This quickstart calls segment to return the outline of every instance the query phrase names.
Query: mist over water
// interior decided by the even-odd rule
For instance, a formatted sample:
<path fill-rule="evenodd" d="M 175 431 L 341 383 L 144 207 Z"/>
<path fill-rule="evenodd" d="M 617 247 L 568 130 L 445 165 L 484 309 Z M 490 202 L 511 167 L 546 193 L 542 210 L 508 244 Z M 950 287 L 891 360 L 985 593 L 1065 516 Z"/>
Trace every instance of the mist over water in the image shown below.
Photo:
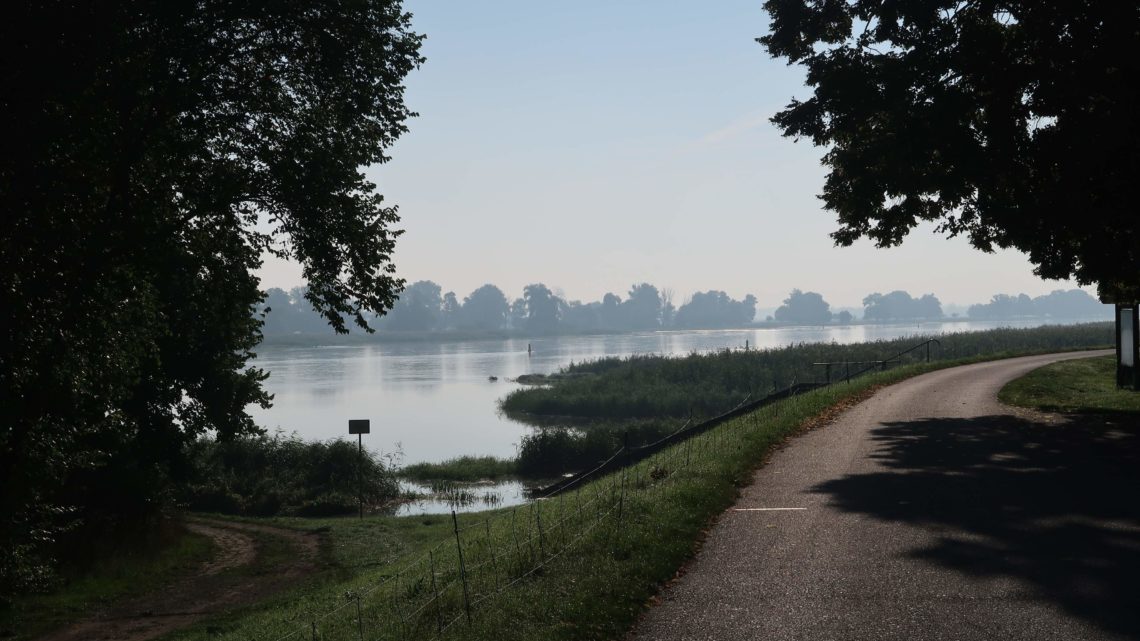
<path fill-rule="evenodd" d="M 498 414 L 497 401 L 519 385 L 510 381 L 522 374 L 554 372 L 571 362 L 636 354 L 683 354 L 749 346 L 759 349 L 814 342 L 851 343 L 939 333 L 982 330 L 1000 327 L 1035 327 L 1049 323 L 1041 320 L 1019 321 L 972 321 L 722 330 L 694 330 L 522 339 L 499 339 L 310 347 L 262 346 L 254 364 L 272 373 L 265 386 L 275 397 L 272 409 L 249 407 L 260 426 L 296 433 L 307 440 L 347 437 L 348 419 L 371 418 L 371 433 L 364 436 L 364 445 L 376 453 L 403 452 L 403 462 L 437 461 L 462 455 L 515 456 L 519 437 L 532 429 Z"/>

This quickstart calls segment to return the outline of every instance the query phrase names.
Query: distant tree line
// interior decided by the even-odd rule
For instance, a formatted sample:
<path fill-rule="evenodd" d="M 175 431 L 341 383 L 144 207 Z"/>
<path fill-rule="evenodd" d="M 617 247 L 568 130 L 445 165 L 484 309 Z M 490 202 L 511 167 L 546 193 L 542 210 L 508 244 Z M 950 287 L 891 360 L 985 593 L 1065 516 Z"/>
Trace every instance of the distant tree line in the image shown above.
<path fill-rule="evenodd" d="M 1055 290 L 1049 294 L 1031 298 L 1025 294 L 1013 295 L 995 294 L 989 303 L 971 305 L 968 310 L 969 317 L 980 319 L 1001 319 L 1047 317 L 1056 318 L 1084 318 L 1109 314 L 1109 308 L 1083 290 Z"/>
<path fill-rule="evenodd" d="M 570 332 L 654 330 L 664 328 L 717 328 L 745 326 L 753 322 L 756 312 L 756 298 L 750 294 L 738 301 L 722 291 L 698 292 L 678 307 L 673 303 L 673 293 L 646 283 L 634 284 L 624 296 L 608 292 L 600 301 L 586 302 L 564 299 L 542 283 L 526 285 L 521 296 L 511 301 L 496 285 L 482 285 L 460 301 L 454 292 L 444 292 L 437 283 L 425 280 L 413 283 L 404 289 L 391 312 L 375 321 L 374 326 L 381 331 L 409 331 L 432 332 L 461 331 L 489 332 L 502 331 L 547 334 Z M 275 288 L 267 291 L 265 335 L 324 331 L 324 323 L 308 305 L 304 288 L 295 288 L 288 292 Z"/>
<path fill-rule="evenodd" d="M 567 300 L 542 283 L 528 284 L 514 301 L 493 284 L 482 285 L 461 300 L 454 292 L 444 292 L 439 284 L 426 279 L 406 286 L 390 313 L 369 322 L 381 332 L 505 332 L 544 335 L 562 333 L 640 331 L 660 329 L 707 329 L 749 326 L 755 322 L 757 299 L 750 294 L 738 301 L 722 291 L 697 292 L 676 307 L 673 292 L 647 283 L 634 284 L 624 296 L 607 292 L 600 301 Z M 1032 317 L 1087 318 L 1105 314 L 1104 306 L 1086 292 L 1075 289 L 1037 297 L 997 295 L 988 303 L 969 307 L 970 319 L 1007 319 Z M 265 335 L 327 332 L 327 324 L 309 304 L 304 287 L 286 291 L 274 288 L 267 291 Z M 915 297 L 901 289 L 887 293 L 871 293 L 863 299 L 862 322 L 903 322 L 945 319 L 941 302 L 933 293 Z M 793 325 L 849 324 L 857 319 L 849 310 L 834 311 L 820 293 L 794 289 L 766 322 Z"/>

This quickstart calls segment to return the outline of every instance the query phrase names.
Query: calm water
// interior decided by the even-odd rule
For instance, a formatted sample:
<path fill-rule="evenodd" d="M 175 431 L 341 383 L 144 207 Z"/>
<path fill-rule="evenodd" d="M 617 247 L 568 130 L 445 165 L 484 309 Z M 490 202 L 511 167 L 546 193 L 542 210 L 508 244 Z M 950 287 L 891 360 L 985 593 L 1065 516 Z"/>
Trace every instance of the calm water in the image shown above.
<path fill-rule="evenodd" d="M 806 342 L 848 343 L 945 332 L 987 329 L 1000 326 L 1024 327 L 1041 325 L 1041 321 L 1015 322 L 964 322 L 736 330 L 668 331 L 613 335 L 460 341 L 436 343 L 394 343 L 306 348 L 263 346 L 256 364 L 272 373 L 265 386 L 276 398 L 270 410 L 252 407 L 250 411 L 261 426 L 297 433 L 305 439 L 323 440 L 347 435 L 347 420 L 354 418 L 371 418 L 371 434 L 364 436 L 364 445 L 375 452 L 389 453 L 402 452 L 404 463 L 441 460 L 465 454 L 514 457 L 519 439 L 529 428 L 499 415 L 496 401 L 518 386 L 508 380 L 527 373 L 551 373 L 573 361 L 636 354 L 678 354 L 743 347 L 747 340 L 754 349 Z"/>

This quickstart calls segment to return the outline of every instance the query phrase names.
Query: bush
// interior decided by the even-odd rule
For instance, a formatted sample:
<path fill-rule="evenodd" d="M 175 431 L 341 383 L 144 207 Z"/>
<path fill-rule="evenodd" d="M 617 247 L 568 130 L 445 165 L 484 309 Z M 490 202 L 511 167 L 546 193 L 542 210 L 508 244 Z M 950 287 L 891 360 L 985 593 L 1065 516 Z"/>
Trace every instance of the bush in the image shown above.
<path fill-rule="evenodd" d="M 183 489 L 181 498 L 191 509 L 245 515 L 288 515 L 321 516 L 350 513 L 357 510 L 358 475 L 359 471 L 364 502 L 368 505 L 382 505 L 398 497 L 398 487 L 394 475 L 380 460 L 366 451 L 362 459 L 358 454 L 357 445 L 340 439 L 323 442 L 305 442 L 294 436 L 286 437 L 279 434 L 221 441 L 203 438 L 191 443 L 188 455 L 191 468 L 190 479 Z"/>

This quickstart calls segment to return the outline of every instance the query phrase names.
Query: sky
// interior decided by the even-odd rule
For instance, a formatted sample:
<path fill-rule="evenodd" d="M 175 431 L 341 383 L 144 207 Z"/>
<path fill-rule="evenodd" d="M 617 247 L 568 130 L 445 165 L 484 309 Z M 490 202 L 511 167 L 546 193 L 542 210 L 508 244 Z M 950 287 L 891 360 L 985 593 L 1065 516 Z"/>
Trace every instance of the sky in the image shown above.
<path fill-rule="evenodd" d="M 433 281 L 462 298 L 484 283 L 495 283 L 514 299 L 528 283 L 541 282 L 570 300 L 597 300 L 610 291 L 625 297 L 632 283 L 646 282 L 672 290 L 678 303 L 697 290 L 720 289 L 737 298 L 753 293 L 762 309 L 778 306 L 792 288 L 820 292 L 834 307 L 859 306 L 865 294 L 902 289 L 917 294 L 934 293 L 945 303 L 965 304 L 986 301 L 995 293 L 1043 294 L 1075 283 L 1037 279 L 1024 255 L 1010 251 L 984 255 L 964 241 L 935 234 L 930 226 L 916 228 L 901 247 L 884 251 L 865 241 L 838 249 L 829 237 L 837 223 L 817 198 L 825 177 L 821 148 L 782 137 L 768 119 L 794 97 L 809 97 L 802 69 L 771 58 L 754 39 L 768 30 L 761 0 L 720 0 L 714 4 L 663 0 L 581 0 L 569 4 L 537 0 L 407 0 L 416 30 L 427 35 L 422 52 L 428 61 L 408 78 L 406 102 L 419 116 L 408 122 L 410 131 L 390 150 L 391 162 L 365 170 L 387 202 L 399 206 L 402 230 L 393 259 L 400 278 Z M 259 273 L 264 288 L 302 285 L 299 267 L 269 259 Z"/>

